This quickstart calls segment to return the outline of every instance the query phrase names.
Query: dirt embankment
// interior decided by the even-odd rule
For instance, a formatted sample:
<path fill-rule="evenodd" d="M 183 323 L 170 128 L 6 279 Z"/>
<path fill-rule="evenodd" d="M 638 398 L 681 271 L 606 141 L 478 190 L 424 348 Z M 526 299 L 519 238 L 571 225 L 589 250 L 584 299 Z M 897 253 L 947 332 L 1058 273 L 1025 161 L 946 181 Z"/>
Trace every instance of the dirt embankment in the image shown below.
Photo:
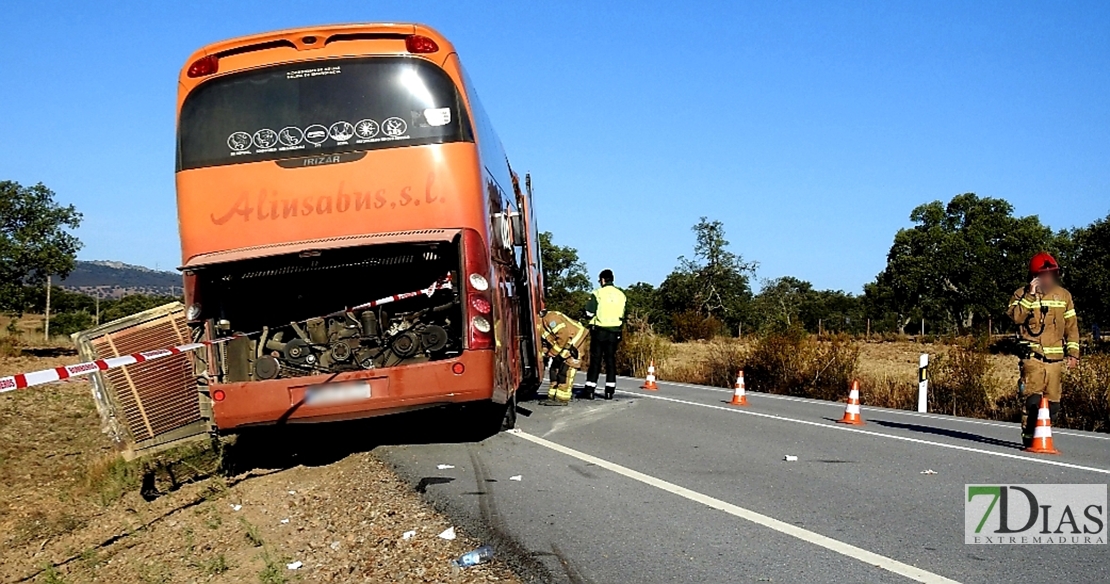
<path fill-rule="evenodd" d="M 281 455 L 281 447 L 265 439 L 237 447 L 235 471 L 220 473 L 218 456 L 198 448 L 149 465 L 157 481 L 143 485 L 142 465 L 121 463 L 100 430 L 88 383 L 78 381 L 0 395 L 0 481 L 4 494 L 0 519 L 0 582 L 80 583 L 263 582 L 520 582 L 501 562 L 460 570 L 449 565 L 449 560 L 481 544 L 460 531 L 453 542 L 437 536 L 452 524 L 428 505 L 370 452 L 319 444 L 321 455 L 301 461 Z M 0 376 L 73 362 L 76 357 L 75 356 L 0 357 Z"/>

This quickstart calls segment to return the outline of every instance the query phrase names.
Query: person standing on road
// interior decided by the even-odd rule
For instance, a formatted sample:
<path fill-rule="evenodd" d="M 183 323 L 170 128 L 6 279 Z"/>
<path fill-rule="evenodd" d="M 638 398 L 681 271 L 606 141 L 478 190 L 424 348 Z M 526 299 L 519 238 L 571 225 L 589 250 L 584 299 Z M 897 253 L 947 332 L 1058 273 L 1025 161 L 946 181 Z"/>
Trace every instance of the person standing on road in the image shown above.
<path fill-rule="evenodd" d="M 616 353 L 621 337 L 622 328 L 625 315 L 626 295 L 614 285 L 614 276 L 612 270 L 606 269 L 599 274 L 600 287 L 592 292 L 586 308 L 591 334 L 590 359 L 584 397 L 593 400 L 603 361 L 606 370 L 605 399 L 612 400 L 616 387 Z"/>
<path fill-rule="evenodd" d="M 551 360 L 549 367 L 551 384 L 547 396 L 549 405 L 567 405 L 571 401 L 574 378 L 581 365 L 580 359 L 583 353 L 584 346 L 588 339 L 588 331 L 582 324 L 559 311 L 540 311 L 540 333 L 547 355 Z"/>
<path fill-rule="evenodd" d="M 1076 366 L 1080 355 L 1079 334 L 1076 311 L 1071 294 L 1058 283 L 1060 267 L 1054 257 L 1045 252 L 1040 252 L 1033 257 L 1030 263 L 1031 282 L 1013 294 L 1007 313 L 1018 326 L 1018 335 L 1023 347 L 1020 365 L 1022 387 L 1027 395 L 1022 418 L 1022 435 L 1024 446 L 1029 447 L 1032 443 L 1041 394 L 1048 399 L 1051 419 L 1055 420 L 1062 393 L 1062 376 L 1065 363 L 1069 369 Z"/>

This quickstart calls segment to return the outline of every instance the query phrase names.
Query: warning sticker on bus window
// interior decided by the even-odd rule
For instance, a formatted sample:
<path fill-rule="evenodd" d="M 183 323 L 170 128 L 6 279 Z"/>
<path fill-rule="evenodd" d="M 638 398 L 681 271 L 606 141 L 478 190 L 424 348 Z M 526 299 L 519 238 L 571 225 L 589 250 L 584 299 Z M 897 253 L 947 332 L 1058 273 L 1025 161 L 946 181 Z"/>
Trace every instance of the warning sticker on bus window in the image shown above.
<path fill-rule="evenodd" d="M 279 65 L 217 77 L 195 88 L 182 106 L 179 122 L 179 169 L 272 160 L 308 152 L 322 154 L 474 140 L 457 88 L 451 78 L 439 67 L 405 58 L 375 57 L 328 60 L 320 63 Z M 406 83 L 396 83 L 399 74 Z"/>
<path fill-rule="evenodd" d="M 445 126 L 451 122 L 451 110 L 447 107 L 435 108 L 424 109 L 423 113 L 425 119 L 430 126 Z"/>
<path fill-rule="evenodd" d="M 316 77 L 330 75 L 337 75 L 342 73 L 341 66 L 336 65 L 332 66 L 325 66 L 289 71 L 286 72 L 286 79 L 299 79 L 309 77 Z"/>

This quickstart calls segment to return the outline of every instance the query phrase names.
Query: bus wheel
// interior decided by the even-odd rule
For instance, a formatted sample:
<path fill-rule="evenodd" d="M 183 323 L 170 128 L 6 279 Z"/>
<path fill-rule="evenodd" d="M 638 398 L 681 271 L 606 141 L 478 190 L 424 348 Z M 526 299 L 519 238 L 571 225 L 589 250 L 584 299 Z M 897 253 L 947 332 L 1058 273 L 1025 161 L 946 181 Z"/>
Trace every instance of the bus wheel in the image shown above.
<path fill-rule="evenodd" d="M 515 391 L 510 397 L 506 405 L 506 408 L 500 426 L 500 431 L 505 431 L 514 429 L 517 421 L 517 396 Z"/>
<path fill-rule="evenodd" d="M 489 401 L 480 404 L 477 419 L 476 429 L 480 435 L 479 439 L 483 439 L 503 431 L 515 428 L 517 415 L 516 410 L 516 397 L 514 393 L 506 404 L 499 404 Z"/>

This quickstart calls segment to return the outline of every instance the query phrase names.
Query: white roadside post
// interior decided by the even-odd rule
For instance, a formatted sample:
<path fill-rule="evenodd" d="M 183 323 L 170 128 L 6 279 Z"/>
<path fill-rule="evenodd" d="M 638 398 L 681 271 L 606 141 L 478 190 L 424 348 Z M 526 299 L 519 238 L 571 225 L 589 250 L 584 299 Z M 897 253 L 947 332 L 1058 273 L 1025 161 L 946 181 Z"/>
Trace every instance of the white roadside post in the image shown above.
<path fill-rule="evenodd" d="M 928 375 L 928 370 L 929 354 L 921 354 L 919 361 L 919 387 L 917 411 L 923 413 L 927 412 Z"/>

